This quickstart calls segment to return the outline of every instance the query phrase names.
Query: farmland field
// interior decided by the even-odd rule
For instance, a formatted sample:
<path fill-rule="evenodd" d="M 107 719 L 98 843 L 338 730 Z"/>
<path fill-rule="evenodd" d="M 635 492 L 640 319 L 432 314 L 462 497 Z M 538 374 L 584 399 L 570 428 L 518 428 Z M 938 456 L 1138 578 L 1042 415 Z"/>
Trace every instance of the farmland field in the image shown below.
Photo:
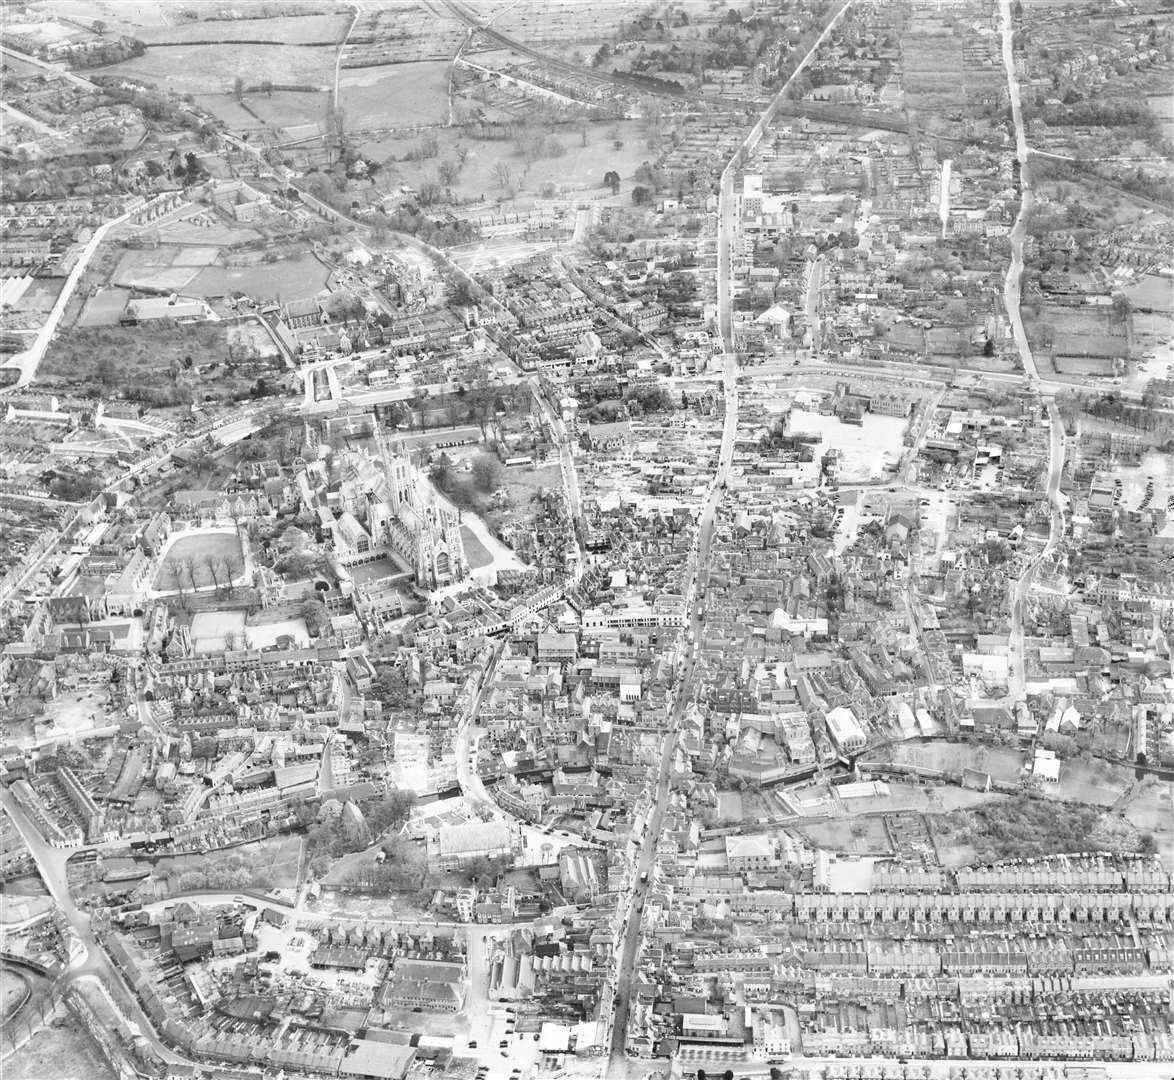
<path fill-rule="evenodd" d="M 129 76 L 166 86 L 169 91 L 179 94 L 231 93 L 237 72 L 250 72 L 250 85 L 258 85 L 266 79 L 280 85 L 304 85 L 325 88 L 333 81 L 334 50 L 303 46 L 284 46 L 228 44 L 224 45 L 198 45 L 152 48 L 145 55 L 103 68 L 104 74 Z"/>
<path fill-rule="evenodd" d="M 343 69 L 340 80 L 340 104 L 347 117 L 349 128 L 354 131 L 404 127 L 416 124 L 434 124 L 446 122 L 447 116 L 448 64 L 441 61 L 427 61 L 359 69 Z"/>

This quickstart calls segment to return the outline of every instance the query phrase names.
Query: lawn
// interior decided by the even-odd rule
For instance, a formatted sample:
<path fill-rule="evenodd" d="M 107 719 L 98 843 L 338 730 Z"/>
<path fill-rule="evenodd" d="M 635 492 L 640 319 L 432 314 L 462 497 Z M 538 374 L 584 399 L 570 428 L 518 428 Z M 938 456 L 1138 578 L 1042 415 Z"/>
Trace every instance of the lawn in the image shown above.
<path fill-rule="evenodd" d="M 404 127 L 419 124 L 438 124 L 447 122 L 448 64 L 441 61 L 425 61 L 371 68 L 343 69 L 340 80 L 340 104 L 346 116 L 348 129 L 355 132 Z"/>
<path fill-rule="evenodd" d="M 281 259 L 276 262 L 227 267 L 209 266 L 200 271 L 187 287 L 187 293 L 202 297 L 227 295 L 240 292 L 259 300 L 278 299 L 283 302 L 311 297 L 323 289 L 329 276 L 329 270 L 311 254 L 306 253 L 292 258 Z"/>
<path fill-rule="evenodd" d="M 249 85 L 258 85 L 267 79 L 277 84 L 327 88 L 332 84 L 334 67 L 334 50 L 307 46 L 217 44 L 153 47 L 144 55 L 103 68 L 103 74 L 126 76 L 158 84 L 179 95 L 188 94 L 231 93 L 238 74 L 247 73 Z"/>
<path fill-rule="evenodd" d="M 221 582 L 227 578 L 222 565 L 227 563 L 234 577 L 238 576 L 243 568 L 243 552 L 236 532 L 214 532 L 202 531 L 182 536 L 170 545 L 161 563 L 155 579 L 155 589 L 177 591 L 180 581 L 184 588 L 204 588 L 216 586 L 218 576 Z M 213 574 L 210 562 L 216 567 L 216 575 Z"/>
<path fill-rule="evenodd" d="M 465 526 L 461 526 L 461 535 L 466 558 L 471 569 L 476 570 L 488 565 L 493 561 L 492 555 L 471 530 Z"/>

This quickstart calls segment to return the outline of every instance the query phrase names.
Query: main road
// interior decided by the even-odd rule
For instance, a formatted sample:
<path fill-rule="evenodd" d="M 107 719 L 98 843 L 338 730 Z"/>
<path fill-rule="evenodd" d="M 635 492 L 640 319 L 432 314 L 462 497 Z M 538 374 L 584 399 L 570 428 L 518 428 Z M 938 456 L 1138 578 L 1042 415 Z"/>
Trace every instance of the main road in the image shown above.
<path fill-rule="evenodd" d="M 707 582 L 716 512 L 731 466 L 738 419 L 737 365 L 732 328 L 731 299 L 732 246 L 737 228 L 737 204 L 732 183 L 739 163 L 761 140 L 766 122 L 852 1 L 844 0 L 723 171 L 719 188 L 717 322 L 723 348 L 722 380 L 725 410 L 721 445 L 717 463 L 698 524 L 697 540 L 688 574 L 687 594 L 689 609 L 688 651 L 679 673 L 672 710 L 664 738 L 651 811 L 646 821 L 620 936 L 620 955 L 615 974 L 615 996 L 611 1019 L 610 1055 L 607 1076 L 624 1071 L 632 988 L 640 948 L 643 907 L 654 873 L 656 851 L 669 801 L 672 769 L 680 723 L 692 697 L 702 631 L 702 603 Z"/>
<path fill-rule="evenodd" d="M 77 849 L 53 847 L 46 842 L 9 790 L 0 788 L 0 803 L 25 843 L 60 914 L 76 937 L 80 949 L 64 978 L 71 983 L 90 978 L 98 978 L 131 1027 L 129 1034 L 142 1036 L 165 1062 L 195 1067 L 195 1062 L 177 1053 L 161 1040 L 143 1011 L 133 990 L 128 987 L 95 936 L 89 915 L 78 909 L 71 895 L 67 879 L 66 863 Z"/>
<path fill-rule="evenodd" d="M 1004 301 L 1013 334 L 1029 384 L 1035 386 L 1039 381 L 1039 375 L 1026 334 L 1021 315 L 1021 287 L 1024 264 L 1023 255 L 1026 227 L 1033 200 L 1028 178 L 1028 159 L 1030 151 L 1027 142 L 1023 119 L 1019 84 L 1014 60 L 1014 30 L 1011 6 L 1011 0 L 1000 0 L 1002 43 L 1002 56 L 1006 72 L 1015 132 L 1016 154 L 1019 166 L 1020 208 L 1010 235 L 1012 253 L 1004 284 Z"/>
<path fill-rule="evenodd" d="M 32 382 L 50 342 L 60 323 L 66 308 L 96 252 L 110 230 L 133 216 L 141 207 L 136 208 L 104 223 L 95 230 L 79 256 L 47 318 L 29 348 L 16 355 L 2 366 L 6 368 L 18 368 L 20 372 L 18 380 L 2 389 L 11 390 L 23 387 Z"/>
<path fill-rule="evenodd" d="M 1041 388 L 1039 374 L 1021 316 L 1021 288 L 1024 265 L 1023 255 L 1027 221 L 1033 201 L 1028 172 L 1029 149 L 1023 118 L 1019 85 L 1014 56 L 1014 27 L 1011 0 L 1000 0 L 1002 55 L 1009 90 L 1019 169 L 1020 209 L 1011 232 L 1011 258 L 1005 279 L 1004 301 L 1028 386 L 1038 392 Z M 1064 530 L 1063 496 L 1060 490 L 1064 463 L 1064 425 L 1054 399 L 1047 399 L 1046 406 L 1050 421 L 1048 495 L 1050 510 L 1049 535 L 1044 547 L 1032 558 L 1015 583 L 1011 601 L 1009 696 L 1011 701 L 1021 700 L 1025 693 L 1024 609 L 1037 569 L 1054 551 L 1062 539 Z"/>

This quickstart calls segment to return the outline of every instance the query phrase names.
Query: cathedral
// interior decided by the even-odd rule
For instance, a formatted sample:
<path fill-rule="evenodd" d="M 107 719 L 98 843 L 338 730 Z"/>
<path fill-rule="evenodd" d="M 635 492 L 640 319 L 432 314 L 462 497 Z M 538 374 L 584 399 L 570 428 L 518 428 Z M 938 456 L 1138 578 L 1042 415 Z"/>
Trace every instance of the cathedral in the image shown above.
<path fill-rule="evenodd" d="M 376 431 L 376 441 L 383 471 L 382 501 L 389 511 L 385 528 L 388 545 L 413 568 L 416 584 L 425 589 L 434 589 L 463 579 L 468 572 L 457 511 L 437 495 L 429 482 L 421 477 L 401 443 L 391 441 L 381 429 Z"/>
<path fill-rule="evenodd" d="M 458 512 L 439 495 L 413 464 L 403 445 L 388 438 L 386 433 L 376 428 L 376 453 L 354 450 L 340 450 L 331 455 L 330 486 L 338 513 L 331 523 L 336 552 L 343 558 L 389 551 L 408 566 L 419 588 L 436 589 L 464 579 L 468 571 Z"/>

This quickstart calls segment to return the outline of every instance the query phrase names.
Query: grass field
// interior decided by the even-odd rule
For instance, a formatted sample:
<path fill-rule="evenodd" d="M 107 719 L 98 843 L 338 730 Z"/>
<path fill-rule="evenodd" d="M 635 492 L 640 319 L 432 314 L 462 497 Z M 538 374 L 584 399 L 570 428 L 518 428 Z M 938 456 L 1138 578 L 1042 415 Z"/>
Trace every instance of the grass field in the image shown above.
<path fill-rule="evenodd" d="M 118 324 L 127 302 L 133 294 L 130 289 L 109 288 L 101 290 L 88 299 L 76 325 L 81 327 L 104 326 L 114 326 Z"/>
<path fill-rule="evenodd" d="M 330 101 L 330 94 L 321 92 L 275 91 L 271 96 L 263 94 L 250 94 L 245 97 L 244 104 L 270 127 L 291 128 L 312 124 L 323 126 Z M 348 115 L 348 129 L 355 123 Z"/>
<path fill-rule="evenodd" d="M 363 154 L 386 163 L 387 181 L 379 180 L 381 189 L 388 183 L 402 183 L 416 188 L 426 178 L 435 177 L 440 160 L 456 161 L 458 146 L 468 150 L 468 158 L 452 187 L 455 200 L 476 203 L 484 197 L 484 213 L 490 213 L 504 193 L 493 172 L 498 161 L 507 161 L 516 177 L 518 207 L 524 207 L 539 195 L 546 182 L 565 190 L 604 194 L 602 179 L 605 172 L 615 169 L 623 181 L 617 202 L 630 204 L 633 173 L 643 161 L 654 156 L 645 144 L 638 121 L 627 121 L 618 123 L 591 123 L 587 130 L 587 146 L 582 146 L 580 134 L 569 125 L 554 125 L 550 132 L 565 148 L 564 156 L 540 159 L 527 167 L 510 142 L 473 140 L 456 128 L 433 131 L 441 149 L 438 158 L 424 161 L 403 160 L 420 141 L 418 137 L 398 136 L 370 140 L 361 146 Z M 618 151 L 613 144 L 616 138 L 623 144 Z"/>
<path fill-rule="evenodd" d="M 258 85 L 266 79 L 280 85 L 306 85 L 326 89 L 333 82 L 334 50 L 304 46 L 226 44 L 155 47 L 142 56 L 103 68 L 103 74 L 127 76 L 158 84 L 177 94 L 231 93 L 236 75 L 247 72 L 249 85 Z"/>
<path fill-rule="evenodd" d="M 161 563 L 155 579 L 155 588 L 159 590 L 174 590 L 178 579 L 187 588 L 192 587 L 193 579 L 196 588 L 211 587 L 217 583 L 207 564 L 207 559 L 228 560 L 239 573 L 243 563 L 243 554 L 239 539 L 235 532 L 203 532 L 181 537 L 171 545 Z M 193 562 L 190 574 L 184 562 L 190 558 Z M 224 571 L 218 569 L 221 581 L 225 579 Z"/>
<path fill-rule="evenodd" d="M 347 118 L 348 128 L 356 132 L 367 130 L 405 127 L 414 124 L 439 124 L 447 121 L 448 64 L 440 61 L 426 61 L 373 68 L 343 69 L 340 79 L 340 104 Z"/>
<path fill-rule="evenodd" d="M 144 28 L 136 35 L 151 48 L 161 44 L 177 44 L 211 42 L 223 43 L 264 41 L 289 45 L 332 45 L 341 41 L 349 21 L 349 16 L 341 13 L 288 17 L 227 19 L 198 21 Z"/>
<path fill-rule="evenodd" d="M 233 267 L 211 266 L 201 271 L 189 283 L 186 291 L 193 295 L 205 297 L 226 295 L 236 292 L 245 293 L 257 299 L 279 299 L 284 302 L 311 297 L 324 287 L 329 275 L 328 269 L 309 253 L 300 256 L 275 262 Z"/>
<path fill-rule="evenodd" d="M 85 1032 L 69 1013 L 58 1015 L 49 1027 L 37 1031 L 22 1048 L 4 1060 L 3 1070 L 4 1080 L 45 1080 L 50 1077 L 67 1078 L 71 1080 L 115 1080 L 115 1076 Z"/>

